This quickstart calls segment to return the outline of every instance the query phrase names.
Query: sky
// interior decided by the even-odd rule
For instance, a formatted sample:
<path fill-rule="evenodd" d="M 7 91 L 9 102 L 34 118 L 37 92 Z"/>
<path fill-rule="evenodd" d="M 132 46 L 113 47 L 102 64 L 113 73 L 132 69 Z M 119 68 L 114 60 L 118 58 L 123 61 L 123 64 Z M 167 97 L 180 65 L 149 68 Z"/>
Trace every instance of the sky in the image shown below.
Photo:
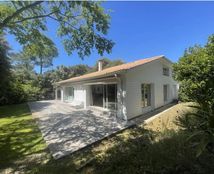
<path fill-rule="evenodd" d="M 121 59 L 127 62 L 135 61 L 136 60 L 158 55 L 164 55 L 173 62 L 177 62 L 179 58 L 183 55 L 185 49 L 196 44 L 204 45 L 206 42 L 209 35 L 214 34 L 214 2 L 142 2 L 112 1 L 110 2 L 105 2 L 101 5 L 107 10 L 110 9 L 111 25 L 106 37 L 113 40 L 115 44 L 110 54 L 105 54 L 102 56 L 112 59 Z M 47 24 L 50 30 L 46 33 L 54 42 L 58 48 L 59 56 L 53 60 L 53 68 L 59 65 L 64 65 L 66 66 L 80 64 L 86 64 L 92 67 L 101 56 L 94 50 L 91 55 L 81 60 L 75 52 L 73 55 L 68 56 L 63 47 L 62 43 L 56 35 L 55 29 L 55 25 L 52 21 Z M 19 51 L 21 48 L 19 44 L 15 41 L 13 36 L 7 36 L 9 43 L 14 51 Z M 36 68 L 37 72 L 38 68 Z"/>

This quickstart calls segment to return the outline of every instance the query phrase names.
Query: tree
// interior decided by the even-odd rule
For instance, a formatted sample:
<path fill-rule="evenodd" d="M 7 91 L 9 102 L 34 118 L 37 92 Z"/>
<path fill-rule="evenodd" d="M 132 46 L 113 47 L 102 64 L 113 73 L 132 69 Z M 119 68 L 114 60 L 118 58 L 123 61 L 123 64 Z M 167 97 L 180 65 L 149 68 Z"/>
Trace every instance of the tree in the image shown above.
<path fill-rule="evenodd" d="M 10 72 L 10 64 L 8 56 L 9 47 L 8 44 L 5 39 L 3 34 L 0 34 L 0 77 L 2 86 L 9 78 Z"/>
<path fill-rule="evenodd" d="M 85 65 L 81 65 L 69 66 L 68 67 L 61 65 L 63 66 L 58 66 L 56 69 L 47 71 L 41 76 L 38 76 L 38 82 L 37 84 L 39 85 L 41 97 L 39 98 L 48 99 L 54 99 L 54 93 L 55 95 L 53 84 L 56 82 L 77 76 L 82 75 L 86 73 L 91 69 L 89 66 Z"/>
<path fill-rule="evenodd" d="M 70 67 L 70 68 L 72 72 L 71 76 L 74 77 L 86 74 L 87 73 L 91 70 L 91 69 L 92 68 L 87 65 L 79 64 L 81 65 L 77 65 Z"/>
<path fill-rule="evenodd" d="M 17 82 L 16 79 L 15 80 L 11 71 L 11 67 L 9 59 L 9 51 L 10 49 L 8 44 L 4 38 L 4 36 L 1 32 L 0 37 L 0 80 L 1 78 L 0 87 L 0 105 L 17 103 L 22 102 L 26 99 L 25 96 L 24 92 L 20 86 L 20 83 Z"/>
<path fill-rule="evenodd" d="M 192 47 L 185 51 L 184 56 L 180 58 L 178 62 L 174 65 L 175 79 L 179 81 L 181 85 L 180 93 L 183 99 L 187 101 L 192 101 L 196 103 L 196 104 L 190 107 L 194 108 L 192 112 L 188 113 L 185 117 L 179 120 L 180 124 L 191 133 L 191 138 L 194 144 L 194 145 L 198 145 L 197 148 L 198 149 L 197 156 L 199 156 L 206 148 L 214 155 L 214 91 L 214 35 L 211 35 L 208 40 L 207 44 L 203 47 L 199 46 Z"/>
<path fill-rule="evenodd" d="M 20 53 L 16 53 L 12 54 L 11 58 L 12 66 L 12 70 L 14 75 L 19 82 L 23 84 L 27 83 L 27 82 L 32 80 L 32 78 L 35 78 L 36 74 L 34 70 L 34 64 L 32 60 L 26 55 L 22 52 Z"/>
<path fill-rule="evenodd" d="M 41 32 L 42 33 L 48 29 L 47 24 L 50 20 L 55 21 L 57 25 L 57 34 L 61 39 L 63 43 L 65 49 L 69 55 L 73 53 L 76 50 L 78 54 L 81 58 L 90 55 L 92 49 L 97 48 L 98 53 L 102 55 L 105 51 L 109 53 L 111 50 L 114 44 L 111 40 L 109 40 L 104 37 L 107 33 L 110 24 L 109 21 L 110 17 L 104 10 L 101 6 L 101 2 L 89 1 L 20 1 L 8 1 L 0 4 L 0 31 L 5 31 L 9 33 L 14 35 L 19 43 L 23 45 L 27 45 L 34 42 L 35 38 L 39 41 L 42 36 Z"/>
<path fill-rule="evenodd" d="M 99 60 L 102 60 L 103 63 L 103 67 L 102 68 L 104 69 L 115 66 L 119 65 L 124 64 L 124 61 L 120 59 L 112 60 L 111 60 L 108 58 L 100 58 Z M 98 67 L 98 60 L 95 65 L 92 70 L 93 71 L 97 71 Z"/>
<path fill-rule="evenodd" d="M 43 68 L 46 68 L 52 65 L 53 58 L 58 56 L 57 48 L 56 48 L 54 44 L 51 40 L 44 36 L 42 36 L 40 40 L 36 40 L 32 43 L 30 43 L 24 46 L 23 51 L 23 57 L 27 57 L 28 59 L 33 61 L 35 65 L 41 66 L 40 67 L 40 74 L 42 74 L 43 70 Z"/>
<path fill-rule="evenodd" d="M 214 56 L 210 53 L 212 49 L 214 51 L 214 47 L 211 48 L 211 44 L 214 44 L 208 42 L 206 46 L 202 47 L 196 46 L 185 51 L 185 52 L 184 56 L 180 58 L 178 62 L 174 65 L 175 79 L 179 81 L 181 85 L 181 95 L 185 97 L 182 97 L 188 101 L 194 101 L 198 103 L 204 107 L 209 107 L 214 108 L 214 95 L 213 91 L 214 87 Z M 213 39 L 214 36 L 209 37 Z"/>

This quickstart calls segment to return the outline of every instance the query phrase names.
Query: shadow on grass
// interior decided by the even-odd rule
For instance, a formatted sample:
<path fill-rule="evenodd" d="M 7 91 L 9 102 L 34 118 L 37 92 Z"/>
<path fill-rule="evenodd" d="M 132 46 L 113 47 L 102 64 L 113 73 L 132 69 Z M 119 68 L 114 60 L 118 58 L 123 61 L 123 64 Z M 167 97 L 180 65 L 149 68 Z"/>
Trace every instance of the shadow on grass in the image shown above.
<path fill-rule="evenodd" d="M 31 118 L 29 110 L 26 104 L 19 104 L 21 105 L 16 105 L 4 106 L 0 107 L 0 163 L 0 169 L 8 168 L 9 167 L 14 166 L 15 161 L 18 160 L 24 160 L 28 155 L 28 157 L 32 155 L 34 156 L 43 152 L 45 152 L 46 146 L 41 136 L 41 134 L 38 128 L 35 124 L 34 120 Z"/>
<path fill-rule="evenodd" d="M 12 105 L 0 106 L 0 118 L 20 117 L 30 115 L 30 112 L 28 107 L 25 103 L 23 104 Z"/>
<path fill-rule="evenodd" d="M 208 152 L 204 152 L 199 158 L 196 158 L 196 149 L 188 144 L 187 139 L 188 135 L 186 132 L 180 131 L 181 132 L 168 131 L 161 133 L 150 132 L 141 128 L 134 128 L 135 130 L 130 133 L 128 140 L 121 139 L 120 142 L 108 150 L 104 156 L 98 156 L 93 162 L 88 164 L 86 168 L 81 171 L 86 174 L 88 170 L 92 173 L 126 174 L 135 173 L 164 173 L 168 174 L 175 173 L 183 173 L 187 174 L 194 173 L 213 173 L 214 169 L 214 156 L 209 154 Z"/>
<path fill-rule="evenodd" d="M 213 162 L 214 164 L 214 157 L 206 152 L 196 159 L 195 153 L 195 149 L 188 144 L 186 140 L 188 135 L 184 132 L 167 131 L 160 135 L 160 133 L 152 132 L 139 127 L 135 127 L 101 142 L 93 147 L 88 148 L 78 152 L 74 155 L 67 156 L 59 160 L 49 160 L 46 164 L 40 165 L 36 168 L 35 172 L 40 174 L 49 173 L 67 173 L 108 174 L 117 174 L 154 173 L 169 174 L 173 173 L 178 174 L 183 173 L 187 174 L 194 173 L 213 173 L 214 169 Z M 81 160 L 84 161 L 85 160 L 79 169 L 77 169 L 77 160 Z M 127 138 L 124 134 L 128 134 Z"/>

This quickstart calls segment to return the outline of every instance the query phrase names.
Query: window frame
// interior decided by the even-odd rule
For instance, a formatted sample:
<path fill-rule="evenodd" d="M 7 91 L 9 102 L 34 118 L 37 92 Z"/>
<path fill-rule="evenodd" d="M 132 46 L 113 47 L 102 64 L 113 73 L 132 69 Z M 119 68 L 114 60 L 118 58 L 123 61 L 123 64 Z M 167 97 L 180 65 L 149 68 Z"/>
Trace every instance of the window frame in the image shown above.
<path fill-rule="evenodd" d="M 151 105 L 151 100 L 152 96 L 151 89 L 152 91 L 151 87 L 152 89 L 152 84 L 148 83 L 142 83 L 141 86 L 141 107 L 143 108 L 150 107 Z"/>
<path fill-rule="evenodd" d="M 68 92 L 67 93 L 67 100 L 71 100 L 71 102 L 74 98 L 74 87 L 72 86 L 68 86 L 70 87 L 67 87 Z M 70 96 L 70 94 L 71 94 L 71 95 Z"/>
<path fill-rule="evenodd" d="M 168 102 L 169 99 L 169 94 L 168 93 L 169 93 L 169 85 L 168 84 L 165 84 L 163 85 L 163 99 L 164 99 L 164 103 Z M 165 93 L 166 92 L 166 93 Z M 165 95 L 166 94 L 166 95 Z"/>
<path fill-rule="evenodd" d="M 162 69 L 163 72 L 161 73 L 165 76 L 170 76 L 170 71 L 169 67 L 165 67 L 165 65 Z"/>

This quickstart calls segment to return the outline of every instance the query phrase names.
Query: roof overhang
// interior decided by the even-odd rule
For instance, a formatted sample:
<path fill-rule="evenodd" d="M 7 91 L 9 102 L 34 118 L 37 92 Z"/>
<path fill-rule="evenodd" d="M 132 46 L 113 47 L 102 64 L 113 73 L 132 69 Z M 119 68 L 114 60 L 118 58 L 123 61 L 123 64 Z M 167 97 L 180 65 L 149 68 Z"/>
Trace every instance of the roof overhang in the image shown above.
<path fill-rule="evenodd" d="M 106 74 L 104 75 L 93 77 L 88 78 L 79 80 L 66 80 L 54 83 L 55 86 L 57 86 L 69 84 L 80 84 L 91 83 L 93 80 L 93 82 L 97 82 L 101 80 L 102 78 L 102 82 L 105 80 L 109 80 L 111 77 L 111 79 L 114 78 L 118 80 L 119 76 L 119 74 L 123 73 L 124 71 L 125 70 L 120 71 L 122 70 L 115 72 Z"/>
<path fill-rule="evenodd" d="M 86 80 L 82 81 L 73 82 L 59 83 L 61 84 L 56 83 L 58 84 L 55 83 L 55 86 L 64 86 L 79 85 L 85 85 L 83 86 L 91 85 L 106 84 L 116 84 L 120 81 L 120 77 L 116 74 L 111 76 L 99 78 Z"/>
<path fill-rule="evenodd" d="M 89 82 L 87 82 L 83 84 L 84 86 L 93 85 L 100 85 L 104 84 L 102 85 L 107 84 L 117 84 L 119 81 L 118 77 L 109 77 L 111 78 L 107 78 L 96 80 L 92 80 Z"/>

